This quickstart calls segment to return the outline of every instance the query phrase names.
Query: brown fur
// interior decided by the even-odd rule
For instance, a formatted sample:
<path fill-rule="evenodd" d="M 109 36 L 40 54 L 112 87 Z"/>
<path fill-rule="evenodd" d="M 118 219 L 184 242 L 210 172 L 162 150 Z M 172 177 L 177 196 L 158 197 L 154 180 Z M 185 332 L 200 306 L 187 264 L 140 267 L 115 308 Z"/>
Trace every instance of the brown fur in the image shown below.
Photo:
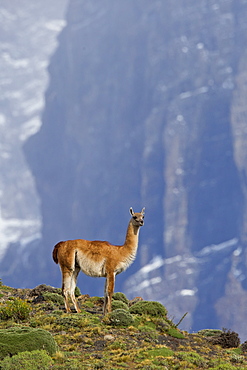
<path fill-rule="evenodd" d="M 135 213 L 130 207 L 131 218 L 127 230 L 125 242 L 122 246 L 113 245 L 105 241 L 90 241 L 81 239 L 64 241 L 57 243 L 53 250 L 53 258 L 54 262 L 59 264 L 62 272 L 62 292 L 65 299 L 66 312 L 71 312 L 68 301 L 69 295 L 78 313 L 80 310 L 75 298 L 74 291 L 80 269 L 86 274 L 93 277 L 106 277 L 105 290 L 105 299 L 103 311 L 104 314 L 111 311 L 111 305 L 112 295 L 114 291 L 115 280 L 115 276 L 126 269 L 134 260 L 137 252 L 138 244 L 139 229 L 144 223 L 144 209 L 139 213 Z"/>

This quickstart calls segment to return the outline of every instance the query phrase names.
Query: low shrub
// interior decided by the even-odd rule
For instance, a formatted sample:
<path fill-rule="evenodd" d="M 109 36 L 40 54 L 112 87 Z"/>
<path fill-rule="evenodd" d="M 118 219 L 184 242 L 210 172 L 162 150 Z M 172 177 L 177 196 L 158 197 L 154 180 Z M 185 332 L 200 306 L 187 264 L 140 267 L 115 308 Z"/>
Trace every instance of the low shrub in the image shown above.
<path fill-rule="evenodd" d="M 115 292 L 117 293 L 114 293 L 112 297 L 114 301 L 115 300 L 118 300 L 123 302 L 127 305 L 128 305 L 128 301 L 129 302 L 127 298 L 124 293 L 120 292 Z"/>
<path fill-rule="evenodd" d="M 242 343 L 241 348 L 242 352 L 245 353 L 247 352 L 247 341 L 244 341 L 246 342 Z"/>
<path fill-rule="evenodd" d="M 0 329 L 0 360 L 7 356 L 14 356 L 20 352 L 38 350 L 44 349 L 51 355 L 57 351 L 57 345 L 52 335 L 47 331 L 42 329 L 38 329 L 24 326 L 20 326 L 7 329 Z"/>
<path fill-rule="evenodd" d="M 122 301 L 118 300 L 113 300 L 112 303 L 112 310 L 121 309 L 123 309 L 127 311 L 129 310 L 128 305 Z"/>
<path fill-rule="evenodd" d="M 138 327 L 138 330 L 147 337 L 152 339 L 156 339 L 158 338 L 158 334 L 156 330 L 147 325 L 142 325 Z"/>
<path fill-rule="evenodd" d="M 32 309 L 30 304 L 25 301 L 21 299 L 18 298 L 13 300 L 9 301 L 5 304 L 1 305 L 0 310 L 0 317 L 2 320 L 6 320 L 13 319 L 16 321 L 22 321 L 27 319 Z"/>
<path fill-rule="evenodd" d="M 64 316 L 61 316 L 56 318 L 56 323 L 62 327 L 63 329 L 67 329 L 75 327 L 82 327 L 84 326 L 84 322 L 85 320 L 83 316 L 79 315 L 68 315 Z"/>
<path fill-rule="evenodd" d="M 154 321 L 156 326 L 156 329 L 161 332 L 163 332 L 163 333 L 168 331 L 171 327 L 169 323 L 161 318 L 158 318 L 158 319 Z"/>
<path fill-rule="evenodd" d="M 220 345 L 223 348 L 235 348 L 239 346 L 240 344 L 240 340 L 239 336 L 236 332 L 229 330 L 223 329 L 222 333 L 221 334 L 214 337 L 211 337 L 207 340 L 210 340 L 210 342 L 216 345 Z"/>
<path fill-rule="evenodd" d="M 128 311 L 121 309 L 117 309 L 109 313 L 109 320 L 112 325 L 117 326 L 129 326 L 133 324 L 134 322 L 134 320 L 132 316 Z"/>
<path fill-rule="evenodd" d="M 44 296 L 45 301 L 50 301 L 57 304 L 62 305 L 64 304 L 64 297 L 63 299 L 62 295 L 55 293 L 48 292 L 44 292 L 43 294 L 42 292 L 43 298 Z"/>
<path fill-rule="evenodd" d="M 203 329 L 199 331 L 198 330 L 198 334 L 199 334 L 206 337 L 218 336 L 219 335 L 222 333 L 222 330 L 216 329 Z"/>
<path fill-rule="evenodd" d="M 50 356 L 49 356 L 45 350 L 35 350 L 35 351 L 28 352 L 30 351 L 25 351 L 13 356 L 14 357 L 7 357 L 3 360 L 0 363 L 1 370 L 2 369 L 7 370 L 21 370 L 19 369 L 28 370 L 46 370 L 50 369 L 51 365 L 52 365 L 53 361 Z"/>
<path fill-rule="evenodd" d="M 136 303 L 130 307 L 130 313 L 135 314 L 140 314 L 138 315 L 147 314 L 153 316 L 166 316 L 167 312 L 166 308 L 160 303 L 159 302 L 151 301 L 141 301 Z"/>
<path fill-rule="evenodd" d="M 81 295 L 81 291 L 80 291 L 79 287 L 76 286 L 75 290 L 74 294 L 75 292 L 75 297 L 79 297 Z"/>

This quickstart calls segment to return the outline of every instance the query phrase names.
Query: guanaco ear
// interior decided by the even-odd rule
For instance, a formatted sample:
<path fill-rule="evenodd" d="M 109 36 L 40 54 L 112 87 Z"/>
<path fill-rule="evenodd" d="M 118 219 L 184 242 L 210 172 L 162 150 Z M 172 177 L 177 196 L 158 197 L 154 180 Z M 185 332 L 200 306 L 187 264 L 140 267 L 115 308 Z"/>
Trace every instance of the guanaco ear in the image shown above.
<path fill-rule="evenodd" d="M 134 212 L 132 207 L 130 207 L 130 210 L 129 210 L 132 217 L 134 214 Z"/>
<path fill-rule="evenodd" d="M 142 215 L 146 214 L 145 213 L 145 207 L 144 207 L 141 212 Z"/>

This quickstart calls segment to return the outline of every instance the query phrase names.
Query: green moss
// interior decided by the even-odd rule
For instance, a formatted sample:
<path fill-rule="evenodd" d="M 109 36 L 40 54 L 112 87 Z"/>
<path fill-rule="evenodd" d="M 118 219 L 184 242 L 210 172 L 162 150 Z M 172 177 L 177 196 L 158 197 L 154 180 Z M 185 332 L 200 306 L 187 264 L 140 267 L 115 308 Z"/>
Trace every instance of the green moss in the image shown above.
<path fill-rule="evenodd" d="M 10 355 L 12 356 L 20 352 L 38 350 L 45 349 L 50 355 L 54 354 L 57 350 L 57 345 L 51 334 L 47 331 L 42 329 L 38 329 L 22 326 L 24 327 L 15 327 L 8 329 L 0 329 L 0 359 Z"/>
<path fill-rule="evenodd" d="M 147 350 L 149 351 L 145 352 L 145 356 L 147 356 L 149 358 L 154 358 L 160 356 L 166 357 L 173 356 L 174 352 L 170 349 L 166 347 L 162 347 L 164 348 L 159 348 L 151 350 Z"/>
<path fill-rule="evenodd" d="M 49 370 L 53 362 L 51 358 L 47 353 L 45 350 L 34 350 L 36 351 L 27 352 L 29 351 L 22 352 L 12 357 L 7 357 L 3 360 L 0 363 L 1 369 L 10 370 L 21 370 L 19 369 L 28 370 Z"/>
<path fill-rule="evenodd" d="M 175 328 L 170 328 L 167 332 L 167 334 L 175 338 L 182 339 L 186 337 L 180 332 L 180 331 Z"/>
<path fill-rule="evenodd" d="M 141 301 L 134 304 L 134 305 L 130 307 L 130 313 L 134 314 L 138 314 L 140 315 L 145 314 L 153 316 L 166 316 L 167 312 L 166 308 L 160 303 L 159 302 L 151 301 Z"/>
<path fill-rule="evenodd" d="M 124 302 L 127 306 L 128 304 L 128 300 L 124 293 L 120 292 L 115 292 L 117 293 L 114 293 L 112 298 L 115 300 L 118 300 Z"/>
<path fill-rule="evenodd" d="M 109 320 L 112 325 L 117 326 L 129 326 L 133 324 L 134 322 L 134 320 L 132 316 L 128 311 L 121 309 L 117 309 L 110 313 L 109 314 Z"/>

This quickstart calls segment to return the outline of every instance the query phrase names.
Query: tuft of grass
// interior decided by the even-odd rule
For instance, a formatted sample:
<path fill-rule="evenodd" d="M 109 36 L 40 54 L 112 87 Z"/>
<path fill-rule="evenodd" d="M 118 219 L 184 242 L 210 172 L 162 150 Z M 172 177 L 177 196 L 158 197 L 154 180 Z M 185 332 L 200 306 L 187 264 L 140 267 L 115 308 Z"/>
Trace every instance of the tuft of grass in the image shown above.
<path fill-rule="evenodd" d="M 207 366 L 207 361 L 201 356 L 195 352 L 178 352 L 176 355 L 176 357 L 180 360 L 185 361 L 189 364 L 192 364 L 198 367 L 199 368 Z"/>
<path fill-rule="evenodd" d="M 31 305 L 27 302 L 19 298 L 16 298 L 12 300 L 7 302 L 6 304 L 2 304 L 0 307 L 0 316 L 1 320 L 7 320 L 12 319 L 15 321 L 20 322 L 18 321 L 23 321 L 29 318 L 29 315 L 32 310 L 32 309 Z"/>

